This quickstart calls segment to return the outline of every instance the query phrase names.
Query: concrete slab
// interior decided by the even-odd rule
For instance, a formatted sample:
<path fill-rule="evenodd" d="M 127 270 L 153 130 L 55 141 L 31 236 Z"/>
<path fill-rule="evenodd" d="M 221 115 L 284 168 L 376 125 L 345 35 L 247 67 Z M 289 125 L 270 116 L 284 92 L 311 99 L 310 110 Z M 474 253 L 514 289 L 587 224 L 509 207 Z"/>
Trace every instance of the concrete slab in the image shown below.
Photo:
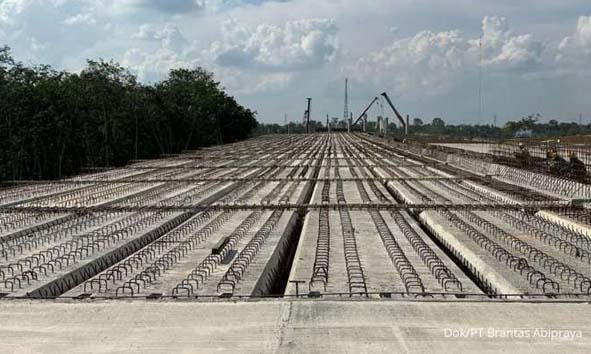
<path fill-rule="evenodd" d="M 427 353 L 443 352 L 494 353 L 500 352 L 523 353 L 588 353 L 591 349 L 591 307 L 587 304 L 541 303 L 482 303 L 379 301 L 275 301 L 206 303 L 157 301 L 152 303 L 127 301 L 72 303 L 13 301 L 0 302 L 0 313 L 4 324 L 0 328 L 0 352 L 9 353 L 169 353 L 173 352 L 196 353 Z"/>

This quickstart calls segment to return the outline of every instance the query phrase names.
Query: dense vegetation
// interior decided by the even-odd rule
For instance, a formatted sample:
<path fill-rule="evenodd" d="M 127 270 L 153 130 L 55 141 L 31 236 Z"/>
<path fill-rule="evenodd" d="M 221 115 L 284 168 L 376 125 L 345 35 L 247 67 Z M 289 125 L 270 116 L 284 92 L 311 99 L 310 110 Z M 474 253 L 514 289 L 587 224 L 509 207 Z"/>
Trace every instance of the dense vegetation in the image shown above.
<path fill-rule="evenodd" d="M 151 85 L 139 83 L 134 75 L 114 62 L 90 61 L 80 73 L 57 71 L 48 66 L 27 66 L 13 59 L 8 48 L 0 48 L 0 180 L 15 179 L 50 179 L 78 173 L 82 167 L 120 166 L 132 159 L 154 158 L 162 154 L 169 154 L 220 143 L 227 143 L 247 138 L 256 127 L 255 113 L 239 105 L 233 98 L 226 95 L 210 73 L 201 68 L 171 70 L 166 80 Z"/>

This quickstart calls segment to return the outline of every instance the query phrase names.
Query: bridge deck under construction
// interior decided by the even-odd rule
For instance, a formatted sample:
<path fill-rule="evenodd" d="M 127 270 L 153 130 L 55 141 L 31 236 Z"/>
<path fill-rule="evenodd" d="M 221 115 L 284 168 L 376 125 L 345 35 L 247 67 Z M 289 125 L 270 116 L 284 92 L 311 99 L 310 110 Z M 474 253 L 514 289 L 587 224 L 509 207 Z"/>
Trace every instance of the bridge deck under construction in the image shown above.
<path fill-rule="evenodd" d="M 587 299 L 591 290 L 591 228 L 584 203 L 572 204 L 587 197 L 587 186 L 512 168 L 504 168 L 457 155 L 435 156 L 407 145 L 363 134 L 338 133 L 289 136 L 269 136 L 150 161 L 138 161 L 128 166 L 57 181 L 15 182 L 0 191 L 0 298 L 14 298 L 225 298 L 275 296 L 284 297 L 351 297 L 369 299 L 435 297 L 461 299 L 511 296 L 519 299 L 552 298 Z"/>

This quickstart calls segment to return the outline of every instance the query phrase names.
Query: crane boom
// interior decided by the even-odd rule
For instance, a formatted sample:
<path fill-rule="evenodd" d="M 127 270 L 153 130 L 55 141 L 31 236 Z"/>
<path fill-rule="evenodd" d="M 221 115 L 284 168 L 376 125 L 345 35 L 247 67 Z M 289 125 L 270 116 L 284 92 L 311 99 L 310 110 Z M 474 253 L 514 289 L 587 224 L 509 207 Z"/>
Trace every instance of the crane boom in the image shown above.
<path fill-rule="evenodd" d="M 363 116 L 372 106 L 379 98 L 377 97 L 375 97 L 362 113 L 360 115 L 351 126 L 353 126 L 358 123 L 358 122 Z"/>
<path fill-rule="evenodd" d="M 394 112 L 396 116 L 400 122 L 401 125 L 404 129 L 406 135 L 408 133 L 407 126 L 407 125 L 403 118 L 397 110 L 391 101 L 389 97 L 386 92 L 383 92 L 381 95 L 384 97 L 391 108 Z"/>

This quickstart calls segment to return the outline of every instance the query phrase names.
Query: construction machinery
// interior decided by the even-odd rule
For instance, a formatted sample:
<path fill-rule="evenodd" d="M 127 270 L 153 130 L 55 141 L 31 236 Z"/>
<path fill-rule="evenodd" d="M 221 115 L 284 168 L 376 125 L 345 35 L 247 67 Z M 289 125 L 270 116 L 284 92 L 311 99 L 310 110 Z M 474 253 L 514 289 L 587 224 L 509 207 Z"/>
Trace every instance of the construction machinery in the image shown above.
<path fill-rule="evenodd" d="M 393 104 L 386 92 L 383 92 L 381 95 L 384 97 L 396 116 L 404 130 L 404 135 L 408 135 L 408 126 L 407 122 L 405 122 L 403 118 Z"/>
<path fill-rule="evenodd" d="M 514 152 L 514 156 L 517 161 L 521 166 L 528 167 L 532 164 L 532 159 L 531 155 L 528 150 L 523 143 L 520 143 L 516 152 Z"/>
<path fill-rule="evenodd" d="M 586 183 L 588 179 L 588 174 L 586 164 L 578 158 L 576 152 L 572 151 L 568 152 L 568 161 L 559 154 L 560 140 L 549 140 L 543 142 L 545 149 L 546 147 L 547 162 L 548 168 L 550 173 L 558 176 L 565 177 L 584 183 Z"/>
<path fill-rule="evenodd" d="M 583 182 L 587 181 L 588 177 L 588 174 L 586 166 L 583 161 L 578 158 L 575 152 L 569 152 L 569 177 L 578 181 Z"/>
<path fill-rule="evenodd" d="M 533 170 L 538 172 L 574 180 L 583 183 L 589 183 L 589 175 L 585 161 L 580 159 L 576 151 L 580 150 L 575 146 L 561 144 L 561 140 L 555 139 L 538 142 L 519 143 L 517 149 L 515 149 L 515 143 L 510 141 L 497 143 L 496 148 L 490 150 L 495 162 L 502 164 L 524 169 Z"/>
<path fill-rule="evenodd" d="M 546 163 L 548 172 L 552 174 L 561 176 L 565 176 L 569 175 L 569 165 L 567 161 L 559 154 L 558 147 L 560 143 L 560 140 L 549 140 L 541 142 L 546 152 Z"/>
<path fill-rule="evenodd" d="M 404 134 L 404 135 L 408 135 L 408 125 L 407 123 L 402 116 L 395 107 L 386 92 L 381 93 L 381 94 L 385 99 L 399 121 L 402 128 L 403 128 Z M 354 122 L 354 123 L 350 125 L 353 126 L 359 122 L 365 115 L 367 112 L 379 98 L 375 97 L 365 109 Z"/>
<path fill-rule="evenodd" d="M 355 126 L 364 116 L 367 112 L 373 105 L 375 102 L 379 100 L 378 96 L 377 98 L 376 96 L 365 109 L 354 122 L 351 126 Z"/>

